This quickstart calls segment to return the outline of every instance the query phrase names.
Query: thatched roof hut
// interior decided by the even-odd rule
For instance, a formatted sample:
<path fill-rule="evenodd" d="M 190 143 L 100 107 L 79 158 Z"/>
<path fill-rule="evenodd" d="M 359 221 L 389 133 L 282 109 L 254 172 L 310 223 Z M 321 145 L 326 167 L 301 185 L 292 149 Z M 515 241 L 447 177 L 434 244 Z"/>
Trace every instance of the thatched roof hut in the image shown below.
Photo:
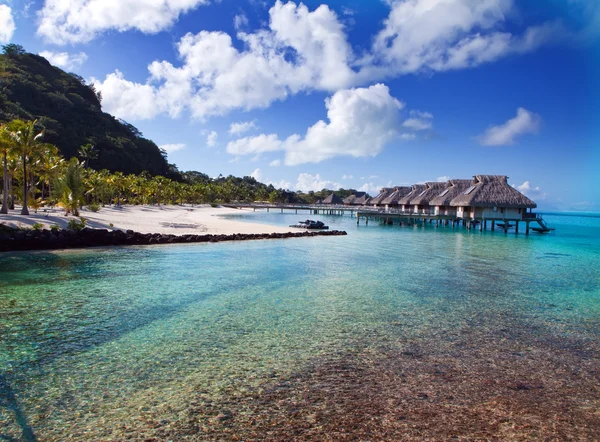
<path fill-rule="evenodd" d="M 432 206 L 449 206 L 451 201 L 462 193 L 468 188 L 472 185 L 473 180 L 463 179 L 453 179 L 448 181 L 446 189 L 436 197 L 432 199 L 429 203 Z"/>
<path fill-rule="evenodd" d="M 443 182 L 427 182 L 425 185 L 425 189 L 410 200 L 410 205 L 429 205 L 429 202 L 443 192 L 447 184 Z"/>
<path fill-rule="evenodd" d="M 363 205 L 367 199 L 366 192 L 358 192 L 358 191 L 343 200 L 343 203 L 347 205 Z"/>
<path fill-rule="evenodd" d="M 371 198 L 365 193 L 367 192 L 360 192 L 364 195 L 358 196 L 354 199 L 353 205 L 365 205 L 370 204 L 371 200 Z"/>
<path fill-rule="evenodd" d="M 342 205 L 343 203 L 342 199 L 339 197 L 334 193 L 332 193 L 322 201 L 322 204 L 338 205 Z"/>
<path fill-rule="evenodd" d="M 381 204 L 388 205 L 398 205 L 401 198 L 405 197 L 407 195 L 412 191 L 412 187 L 408 186 L 397 186 L 391 194 L 387 197 L 381 201 Z"/>
<path fill-rule="evenodd" d="M 451 206 L 474 207 L 493 207 L 516 208 L 536 208 L 537 204 L 508 184 L 508 177 L 501 175 L 475 175 L 470 187 L 453 199 L 450 203 Z"/>
<path fill-rule="evenodd" d="M 369 204 L 374 205 L 380 205 L 384 199 L 388 197 L 390 194 L 394 192 L 394 188 L 383 188 L 378 195 L 370 200 Z"/>
<path fill-rule="evenodd" d="M 419 194 L 425 190 L 426 190 L 426 186 L 423 184 L 416 184 L 412 186 L 412 191 L 410 192 L 405 196 L 400 199 L 398 203 L 401 205 L 412 205 L 412 199 L 416 198 Z"/>

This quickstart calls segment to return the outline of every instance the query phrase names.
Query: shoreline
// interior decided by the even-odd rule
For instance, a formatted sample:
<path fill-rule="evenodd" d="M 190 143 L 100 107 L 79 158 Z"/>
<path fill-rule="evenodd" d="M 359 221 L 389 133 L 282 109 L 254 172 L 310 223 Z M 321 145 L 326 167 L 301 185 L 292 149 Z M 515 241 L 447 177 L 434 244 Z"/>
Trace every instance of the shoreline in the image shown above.
<path fill-rule="evenodd" d="M 211 234 L 215 235 L 288 233 L 296 231 L 286 227 L 234 220 L 222 216 L 249 212 L 242 209 L 234 209 L 204 205 L 195 206 L 187 205 L 178 206 L 168 205 L 125 205 L 120 207 L 114 206 L 103 207 L 97 212 L 93 212 L 85 208 L 80 211 L 80 217 L 65 216 L 63 209 L 57 208 L 41 210 L 26 216 L 20 215 L 20 210 L 14 210 L 6 215 L 0 215 L 0 224 L 14 228 L 30 228 L 36 223 L 43 224 L 43 229 L 49 229 L 56 224 L 61 229 L 67 228 L 68 221 L 79 220 L 81 216 L 86 219 L 86 226 L 95 229 L 101 229 L 126 231 L 130 230 L 144 234 L 198 235 Z"/>
<path fill-rule="evenodd" d="M 310 231 L 275 233 L 249 234 L 240 233 L 230 234 L 177 235 L 156 233 L 142 233 L 129 230 L 125 232 L 118 230 L 96 229 L 84 228 L 80 230 L 18 230 L 6 231 L 0 234 L 0 252 L 55 250 L 78 249 L 98 247 L 175 244 L 210 243 L 238 241 L 316 237 L 317 236 L 343 236 L 348 234 L 344 231 L 333 230 L 319 231 Z"/>

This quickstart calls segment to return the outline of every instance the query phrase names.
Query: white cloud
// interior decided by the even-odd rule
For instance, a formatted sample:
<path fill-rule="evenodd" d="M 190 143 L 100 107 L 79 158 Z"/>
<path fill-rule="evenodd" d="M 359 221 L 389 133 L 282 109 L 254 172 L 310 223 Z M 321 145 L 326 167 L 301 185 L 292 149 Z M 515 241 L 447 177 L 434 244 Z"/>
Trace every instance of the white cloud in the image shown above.
<path fill-rule="evenodd" d="M 351 85 L 355 74 L 349 66 L 353 55 L 342 26 L 335 13 L 323 4 L 312 12 L 304 5 L 291 2 L 284 4 L 279 1 L 269 10 L 270 19 L 268 28 L 251 33 L 239 32 L 236 37 L 244 43 L 245 50 L 238 50 L 229 35 L 222 32 L 212 32 L 202 31 L 197 34 L 186 34 L 177 45 L 178 55 L 182 62 L 180 68 L 167 61 L 155 61 L 149 67 L 150 77 L 148 83 L 152 87 L 147 92 L 155 97 L 155 108 L 157 113 L 167 113 L 172 117 L 178 116 L 183 109 L 188 109 L 193 117 L 201 119 L 211 115 L 222 115 L 233 109 L 267 108 L 274 100 L 282 100 L 301 91 L 322 90 L 333 91 Z M 105 106 L 121 117 L 121 108 L 106 98 L 115 96 L 106 89 L 114 88 L 122 90 L 141 86 L 129 82 L 115 73 L 108 76 L 106 82 L 97 82 L 96 87 L 103 92 Z M 149 118 L 147 111 L 139 114 L 135 119 Z M 122 84 L 115 84 L 115 79 L 120 79 Z"/>
<path fill-rule="evenodd" d="M 403 126 L 408 129 L 415 131 L 419 131 L 431 129 L 433 124 L 433 115 L 427 112 L 411 111 L 411 117 L 404 121 Z"/>
<path fill-rule="evenodd" d="M 229 133 L 231 135 L 239 135 L 248 131 L 252 129 L 256 128 L 255 122 L 254 120 L 252 121 L 232 123 L 230 124 Z"/>
<path fill-rule="evenodd" d="M 305 192 L 314 191 L 319 191 L 325 189 L 336 190 L 343 187 L 342 185 L 336 182 L 331 181 L 323 179 L 321 177 L 319 174 L 313 175 L 306 173 L 299 174 L 295 188 L 298 190 Z"/>
<path fill-rule="evenodd" d="M 258 168 L 254 170 L 254 171 L 250 176 L 256 180 L 259 181 L 261 181 L 262 177 L 262 173 L 260 169 Z"/>
<path fill-rule="evenodd" d="M 390 1 L 391 10 L 382 30 L 375 37 L 371 48 L 360 59 L 349 43 L 344 26 L 335 12 L 324 4 L 311 11 L 305 4 L 278 1 L 270 8 L 268 25 L 253 32 L 238 32 L 236 36 L 241 45 L 226 33 L 202 31 L 196 34 L 188 33 L 177 44 L 178 67 L 167 61 L 155 61 L 149 67 L 149 78 L 146 84 L 131 83 L 117 71 L 95 85 L 103 94 L 105 107 L 115 115 L 132 120 L 150 118 L 163 112 L 175 118 L 185 110 L 198 119 L 225 114 L 235 109 L 247 110 L 268 107 L 274 102 L 302 92 L 319 91 L 333 92 L 409 73 L 468 68 L 513 54 L 523 54 L 566 34 L 559 21 L 529 27 L 518 35 L 505 31 L 507 17 L 515 14 L 512 0 L 418 0 Z M 169 23 L 183 11 L 200 4 L 200 0 L 153 0 L 154 6 L 140 9 L 158 10 L 167 3 L 171 8 L 166 16 Z M 152 109 L 139 109 L 120 100 L 117 94 L 130 89 L 145 93 L 154 100 Z M 46 5 L 63 2 L 84 3 L 71 11 L 64 9 L 58 16 L 79 16 L 81 11 L 105 0 L 46 0 Z M 406 123 L 406 130 L 423 130 L 431 126 L 431 118 L 425 113 L 413 115 Z M 66 26 L 66 35 L 93 34 L 107 27 L 95 23 L 89 27 Z M 103 2 L 97 20 L 103 23 L 108 12 Z M 123 0 L 115 13 L 134 3 L 143 0 Z M 133 26 L 128 18 L 125 25 L 111 27 L 122 30 Z M 48 34 L 61 33 L 60 27 L 46 29 Z"/>
<path fill-rule="evenodd" d="M 292 183 L 289 182 L 285 180 L 280 180 L 282 181 L 275 182 L 271 182 L 271 181 L 265 184 L 272 185 L 277 189 L 281 189 L 288 190 L 292 189 Z"/>
<path fill-rule="evenodd" d="M 248 25 L 249 21 L 246 15 L 242 13 L 234 16 L 234 25 L 235 29 L 239 31 L 242 28 Z"/>
<path fill-rule="evenodd" d="M 354 175 L 347 175 L 345 174 L 342 176 L 342 180 L 347 180 L 355 178 L 352 176 Z"/>
<path fill-rule="evenodd" d="M 400 137 L 401 139 L 407 141 L 411 141 L 416 139 L 416 135 L 413 133 L 404 133 L 400 135 Z"/>
<path fill-rule="evenodd" d="M 488 128 L 483 135 L 477 137 L 481 145 L 490 146 L 497 146 L 510 145 L 514 143 L 516 137 L 529 133 L 536 133 L 539 131 L 542 117 L 521 107 L 517 109 L 517 115 L 513 118 L 508 120 L 506 123 Z"/>
<path fill-rule="evenodd" d="M 0 3 L 0 43 L 7 43 L 11 40 L 13 35 L 16 28 L 14 20 L 12 13 L 12 9 L 8 6 Z"/>
<path fill-rule="evenodd" d="M 154 34 L 169 28 L 176 22 L 180 15 L 209 2 L 205 0 L 121 0 L 117 1 L 97 0 L 45 0 L 42 9 L 38 12 L 39 22 L 37 34 L 44 37 L 46 41 L 56 44 L 72 44 L 89 42 L 103 32 L 110 30 L 121 32 L 135 29 L 147 34 Z"/>
<path fill-rule="evenodd" d="M 374 195 L 379 194 L 380 190 L 385 187 L 392 187 L 392 182 L 390 181 L 385 185 L 379 184 L 375 184 L 372 182 L 365 183 L 360 187 L 356 190 L 366 192 L 373 196 Z"/>
<path fill-rule="evenodd" d="M 62 69 L 70 71 L 79 68 L 88 58 L 87 54 L 83 52 L 76 54 L 72 54 L 65 52 L 59 52 L 43 51 L 38 54 L 47 59 L 51 64 L 61 68 Z"/>
<path fill-rule="evenodd" d="M 232 141 L 227 144 L 226 151 L 231 154 L 239 156 L 242 155 L 258 154 L 282 150 L 283 144 L 275 134 L 265 135 L 266 134 L 262 134 L 252 137 L 247 137 Z"/>
<path fill-rule="evenodd" d="M 390 14 L 384 23 L 384 27 L 375 38 L 371 53 L 361 60 L 363 68 L 362 76 L 382 76 L 417 72 L 425 70 L 436 71 L 465 68 L 496 60 L 504 56 L 516 53 L 524 53 L 535 49 L 549 40 L 557 38 L 564 33 L 560 23 L 546 23 L 526 29 L 522 35 L 515 35 L 501 30 L 507 17 L 513 13 L 513 0 L 406 0 L 392 2 Z"/>
<path fill-rule="evenodd" d="M 448 176 L 441 176 L 437 178 L 437 182 L 446 182 L 450 180 L 452 178 Z"/>
<path fill-rule="evenodd" d="M 526 181 L 522 184 L 516 187 L 517 190 L 533 200 L 542 200 L 546 198 L 546 193 L 543 192 L 539 186 L 535 186 L 535 187 L 531 185 L 530 181 Z"/>
<path fill-rule="evenodd" d="M 216 131 L 212 131 L 207 135 L 207 139 L 206 144 L 208 147 L 215 147 L 217 143 L 217 141 L 218 135 Z"/>
<path fill-rule="evenodd" d="M 168 153 L 170 153 L 184 149 L 186 146 L 186 144 L 180 143 L 176 144 L 165 144 L 158 147 L 163 150 L 164 150 Z"/>
<path fill-rule="evenodd" d="M 269 166 L 273 167 L 277 167 L 281 165 L 281 160 L 277 159 L 272 161 L 269 164 Z"/>
<path fill-rule="evenodd" d="M 390 95 L 388 87 L 381 83 L 367 88 L 340 90 L 331 97 L 325 100 L 329 122 L 320 121 L 308 128 L 304 137 L 295 134 L 282 141 L 274 134 L 267 135 L 263 134 L 253 137 L 248 137 L 230 142 L 227 146 L 227 152 L 234 155 L 247 155 L 282 150 L 286 152 L 285 161 L 286 165 L 297 165 L 307 163 L 316 163 L 339 156 L 365 157 L 377 155 L 389 141 L 398 135 L 399 114 L 403 104 Z"/>
<path fill-rule="evenodd" d="M 107 76 L 103 83 L 97 82 L 99 81 L 93 78 L 93 83 L 97 90 L 101 91 L 103 99 L 103 110 L 120 118 L 128 120 L 145 119 L 153 118 L 161 112 L 157 102 L 157 98 L 154 90 L 150 85 L 134 83 L 126 80 L 121 72 L 117 70 Z"/>

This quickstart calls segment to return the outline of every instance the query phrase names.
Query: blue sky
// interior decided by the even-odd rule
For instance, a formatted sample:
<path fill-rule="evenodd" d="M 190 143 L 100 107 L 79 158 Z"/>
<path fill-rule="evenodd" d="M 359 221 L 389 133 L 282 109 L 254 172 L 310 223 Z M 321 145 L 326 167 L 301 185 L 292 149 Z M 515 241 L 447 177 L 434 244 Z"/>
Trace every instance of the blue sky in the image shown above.
<path fill-rule="evenodd" d="M 183 170 L 198 170 L 212 175 L 248 175 L 294 190 L 346 187 L 377 193 L 378 187 L 452 178 L 468 178 L 475 174 L 507 174 L 513 184 L 544 207 L 577 210 L 600 210 L 600 187 L 596 183 L 600 167 L 600 56 L 600 0 L 519 1 L 515 0 L 343 0 L 293 2 L 213 0 L 122 0 L 111 7 L 103 0 L 0 0 L 0 41 L 22 44 L 29 52 L 40 53 L 58 66 L 81 75 L 102 91 L 104 110 L 133 123 L 149 138 L 169 150 L 169 160 Z"/>

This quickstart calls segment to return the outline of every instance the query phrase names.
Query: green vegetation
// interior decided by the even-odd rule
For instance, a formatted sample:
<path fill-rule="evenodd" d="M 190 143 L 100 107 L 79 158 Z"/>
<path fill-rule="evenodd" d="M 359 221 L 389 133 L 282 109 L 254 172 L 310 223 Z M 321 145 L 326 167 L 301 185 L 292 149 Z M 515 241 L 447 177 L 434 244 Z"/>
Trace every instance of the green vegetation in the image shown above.
<path fill-rule="evenodd" d="M 161 151 L 155 143 L 144 138 L 134 126 L 119 120 L 101 110 L 101 94 L 96 91 L 93 85 L 87 84 L 79 75 L 67 73 L 51 64 L 43 57 L 25 52 L 19 45 L 10 44 L 3 46 L 3 54 L 0 54 L 0 122 L 7 122 L 14 119 L 38 120 L 39 125 L 45 129 L 44 141 L 59 147 L 61 155 L 69 159 L 77 154 L 79 149 L 87 145 L 94 146 L 98 155 L 84 158 L 85 164 L 98 169 L 105 169 L 127 173 L 139 173 L 146 171 L 152 175 L 161 175 L 176 179 L 180 179 L 176 169 L 168 164 L 165 153 Z"/>
<path fill-rule="evenodd" d="M 214 178 L 197 171 L 181 172 L 167 162 L 166 152 L 160 150 L 152 141 L 145 139 L 134 126 L 101 111 L 101 94 L 77 75 L 67 73 L 49 64 L 43 57 L 28 53 L 18 44 L 4 45 L 0 60 L 0 156 L 3 174 L 1 213 L 7 213 L 18 203 L 23 206 L 22 214 L 29 214 L 28 207 L 36 211 L 45 206 L 59 205 L 65 209 L 66 214 L 78 215 L 81 205 L 87 205 L 93 212 L 108 204 L 217 204 L 237 201 L 252 202 L 313 203 L 328 196 L 331 192 L 327 190 L 306 193 L 285 191 L 259 182 L 248 176 L 241 178 L 231 176 Z M 354 191 L 341 189 L 335 193 L 344 198 Z"/>

